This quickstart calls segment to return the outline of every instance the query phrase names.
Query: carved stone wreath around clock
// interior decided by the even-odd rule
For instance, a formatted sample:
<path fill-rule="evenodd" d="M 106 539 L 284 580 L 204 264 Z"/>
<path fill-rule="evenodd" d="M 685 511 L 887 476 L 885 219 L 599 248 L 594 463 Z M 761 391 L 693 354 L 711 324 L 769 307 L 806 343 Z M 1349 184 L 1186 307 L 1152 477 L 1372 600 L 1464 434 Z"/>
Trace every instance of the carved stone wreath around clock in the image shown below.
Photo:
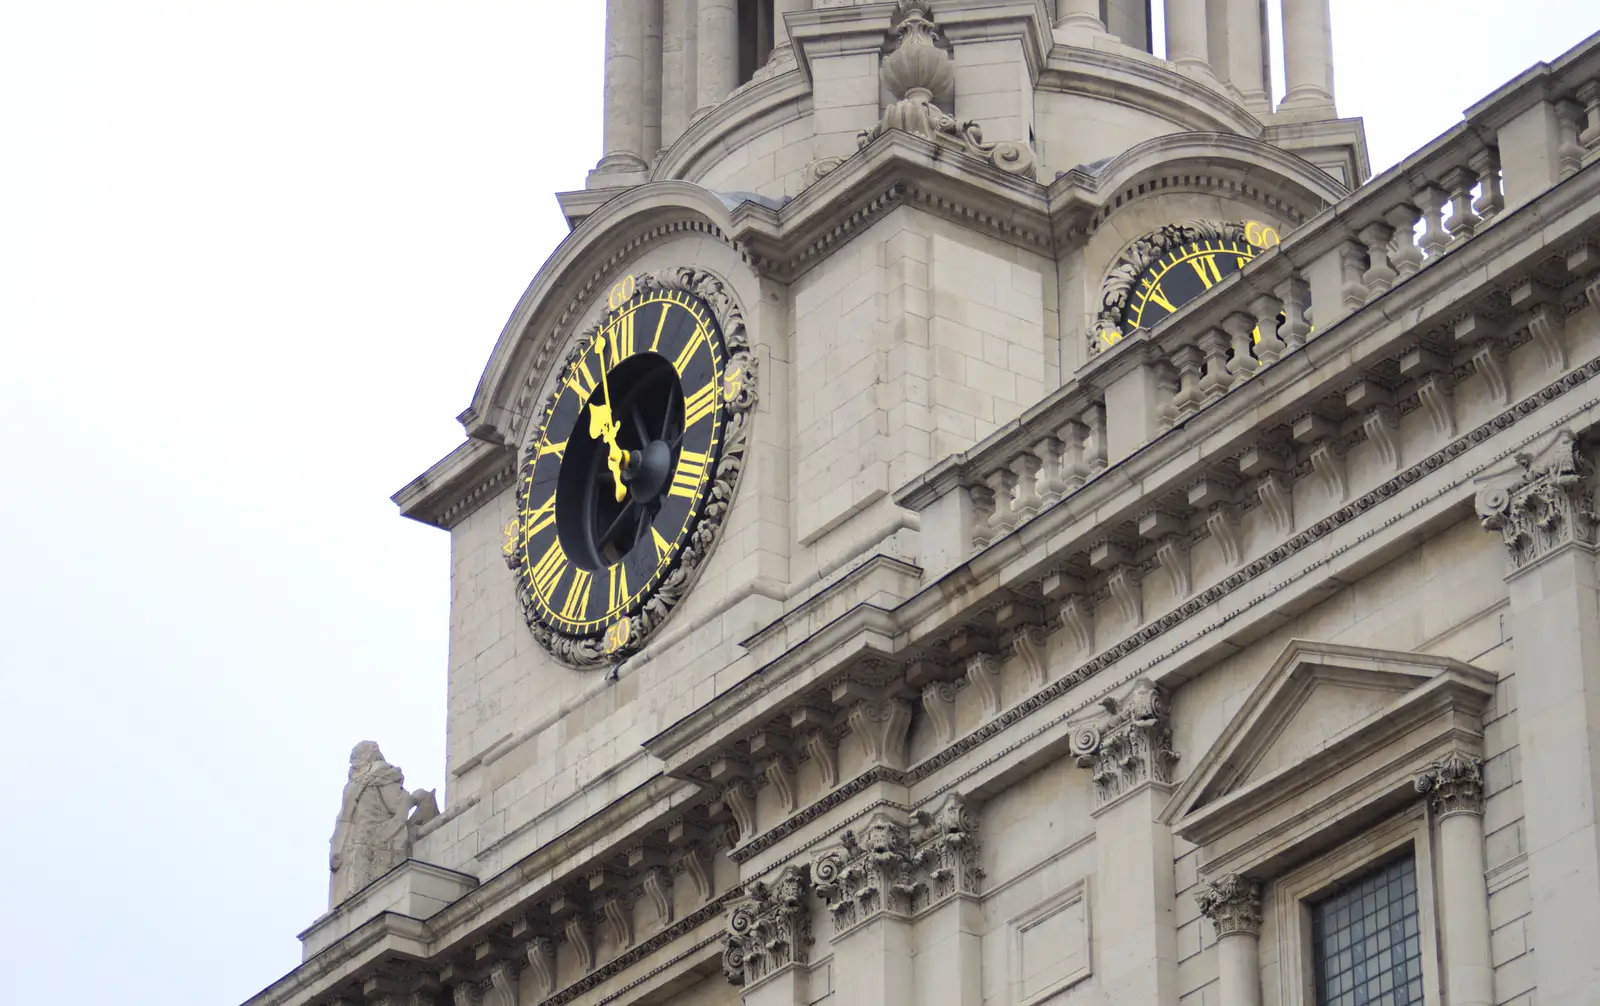
<path fill-rule="evenodd" d="M 636 336 L 630 324 L 624 337 L 616 326 L 622 310 L 614 297 L 609 311 L 575 341 L 537 419 L 530 425 L 519 453 L 518 515 L 506 529 L 505 558 L 509 567 L 521 571 L 517 588 L 526 621 L 535 639 L 558 661 L 580 670 L 615 665 L 641 649 L 687 594 L 710 554 L 736 490 L 748 444 L 748 426 L 758 395 L 757 362 L 751 352 L 742 309 L 722 279 L 702 269 L 688 266 L 629 277 L 625 305 L 663 297 L 692 312 L 710 312 L 720 336 L 714 355 L 720 368 L 712 371 L 720 412 L 712 427 L 709 471 L 695 484 L 693 510 L 660 573 L 622 614 L 615 610 L 600 632 L 562 631 L 551 624 L 552 601 L 527 588 L 538 571 L 533 561 L 529 495 L 538 455 L 556 449 L 549 442 L 551 420 L 575 373 L 583 373 L 581 361 L 601 361 L 599 384 L 590 388 L 579 420 L 599 409 L 608 421 L 612 405 L 622 408 L 623 396 L 612 399 L 610 390 L 600 393 L 607 372 L 614 387 L 624 366 L 605 365 L 607 351 L 620 360 L 619 336 L 631 342 Z M 678 393 L 679 442 L 696 422 L 689 416 L 703 413 L 701 404 Z M 659 491 L 677 493 L 684 468 L 675 454 Z M 614 460 L 611 466 L 618 502 L 623 499 L 628 472 L 620 473 Z M 565 453 L 567 442 L 581 439 L 577 428 L 557 446 Z M 613 455 L 622 421 L 610 427 Z M 672 413 L 670 404 L 663 421 L 662 440 Z M 640 536 L 647 537 L 644 518 L 637 518 Z M 558 455 L 561 465 L 578 451 Z M 600 425 L 590 415 L 589 435 Z M 595 579 L 595 588 L 604 589 L 604 575 Z M 632 486 L 637 489 L 641 475 L 635 471 Z M 556 529 L 565 537 L 566 523 Z M 646 450 L 629 455 L 641 459 Z"/>

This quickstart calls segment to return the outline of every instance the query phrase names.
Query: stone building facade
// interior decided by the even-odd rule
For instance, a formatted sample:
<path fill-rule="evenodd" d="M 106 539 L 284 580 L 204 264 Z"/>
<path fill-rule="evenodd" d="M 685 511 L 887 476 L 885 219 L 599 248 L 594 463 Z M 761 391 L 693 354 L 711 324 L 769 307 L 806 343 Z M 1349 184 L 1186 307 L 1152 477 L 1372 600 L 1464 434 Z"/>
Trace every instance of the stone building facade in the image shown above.
<path fill-rule="evenodd" d="M 604 152 L 583 190 L 558 195 L 572 228 L 518 302 L 462 419 L 466 442 L 395 496 L 404 515 L 448 530 L 452 545 L 447 782 L 443 798 L 408 792 L 374 745 L 357 747 L 330 858 L 336 904 L 301 935 L 305 960 L 248 1006 L 564 1006 L 568 1004 L 1313 1006 L 1352 1003 L 1578 1006 L 1600 1004 L 1600 590 L 1595 493 L 1600 370 L 1600 35 L 1517 76 L 1400 164 L 1370 179 L 1360 122 L 1335 113 L 1327 0 L 1281 0 L 1287 94 L 1271 93 L 1264 0 L 1165 0 L 1166 59 L 1153 55 L 1144 0 L 607 0 Z M 645 534 L 681 486 L 687 517 L 636 595 L 619 587 L 614 557 L 561 566 L 599 513 Z M 671 395 L 628 375 L 651 318 L 656 341 L 686 311 Z M 629 450 L 624 395 L 665 409 Z M 567 486 L 580 440 L 601 491 Z M 674 459 L 651 497 L 649 451 Z M 696 351 L 714 368 L 700 395 L 689 376 Z M 590 601 L 605 568 L 615 604 Z M 704 420 L 708 450 L 679 445 Z"/>

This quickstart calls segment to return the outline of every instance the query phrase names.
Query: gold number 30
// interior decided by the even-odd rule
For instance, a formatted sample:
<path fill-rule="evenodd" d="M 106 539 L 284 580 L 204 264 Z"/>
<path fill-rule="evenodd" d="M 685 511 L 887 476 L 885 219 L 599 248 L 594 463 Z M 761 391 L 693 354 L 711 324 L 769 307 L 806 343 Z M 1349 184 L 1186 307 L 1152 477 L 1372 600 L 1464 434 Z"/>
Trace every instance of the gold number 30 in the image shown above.
<path fill-rule="evenodd" d="M 636 287 L 635 278 L 629 274 L 612 286 L 609 294 L 608 301 L 609 309 L 616 310 L 629 300 L 633 296 Z"/>

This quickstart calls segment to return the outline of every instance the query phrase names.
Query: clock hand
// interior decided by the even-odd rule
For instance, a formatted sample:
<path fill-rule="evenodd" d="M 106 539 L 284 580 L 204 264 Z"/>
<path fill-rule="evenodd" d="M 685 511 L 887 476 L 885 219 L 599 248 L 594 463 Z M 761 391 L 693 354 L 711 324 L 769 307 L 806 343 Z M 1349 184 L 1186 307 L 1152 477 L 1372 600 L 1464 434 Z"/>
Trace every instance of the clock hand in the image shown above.
<path fill-rule="evenodd" d="M 605 403 L 590 402 L 590 436 L 603 440 L 608 447 L 607 466 L 613 478 L 615 500 L 620 503 L 626 498 L 627 491 L 621 477 L 621 468 L 624 455 L 615 438 L 621 424 L 612 420 L 612 412 L 604 357 L 605 339 L 603 335 L 598 335 L 595 342 L 595 349 L 599 358 L 601 390 L 605 398 Z"/>

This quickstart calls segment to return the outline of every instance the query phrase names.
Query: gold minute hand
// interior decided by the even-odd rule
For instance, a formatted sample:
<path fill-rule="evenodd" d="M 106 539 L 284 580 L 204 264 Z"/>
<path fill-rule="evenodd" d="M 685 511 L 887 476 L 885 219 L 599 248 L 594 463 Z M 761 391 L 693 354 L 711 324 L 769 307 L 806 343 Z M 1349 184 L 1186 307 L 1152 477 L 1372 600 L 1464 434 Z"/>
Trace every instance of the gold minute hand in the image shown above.
<path fill-rule="evenodd" d="M 626 498 L 626 489 L 621 478 L 621 466 L 624 455 L 615 438 L 621 424 L 613 422 L 604 355 L 605 340 L 603 335 L 596 337 L 595 347 L 599 360 L 601 389 L 606 399 L 605 403 L 590 402 L 590 435 L 604 441 L 608 448 L 607 466 L 613 477 L 615 500 L 620 503 Z"/>

